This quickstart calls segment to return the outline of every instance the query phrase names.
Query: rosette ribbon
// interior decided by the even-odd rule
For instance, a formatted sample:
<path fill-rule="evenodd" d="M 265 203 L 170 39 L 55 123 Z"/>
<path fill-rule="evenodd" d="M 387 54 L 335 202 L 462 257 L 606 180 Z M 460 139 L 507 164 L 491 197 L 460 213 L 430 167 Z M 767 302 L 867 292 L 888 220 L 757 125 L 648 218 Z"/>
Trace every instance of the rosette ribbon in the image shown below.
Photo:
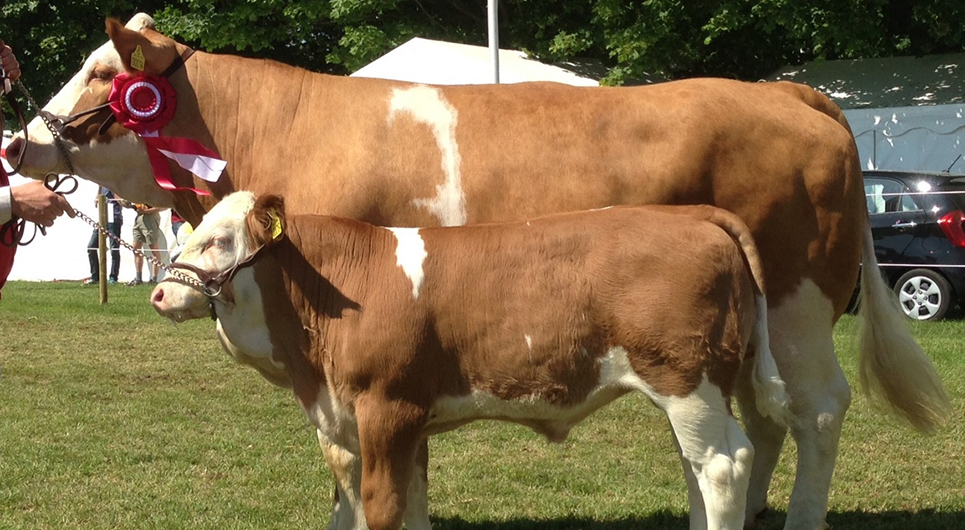
<path fill-rule="evenodd" d="M 156 182 L 163 188 L 169 190 L 190 190 L 199 195 L 211 195 L 207 191 L 177 186 L 173 182 L 166 158 L 173 160 L 180 166 L 207 182 L 217 182 L 227 163 L 218 154 L 193 139 L 161 136 L 160 131 L 173 117 L 176 106 L 176 93 L 167 78 L 144 74 L 133 76 L 123 72 L 114 78 L 108 101 L 118 123 L 138 134 L 145 143 Z"/>

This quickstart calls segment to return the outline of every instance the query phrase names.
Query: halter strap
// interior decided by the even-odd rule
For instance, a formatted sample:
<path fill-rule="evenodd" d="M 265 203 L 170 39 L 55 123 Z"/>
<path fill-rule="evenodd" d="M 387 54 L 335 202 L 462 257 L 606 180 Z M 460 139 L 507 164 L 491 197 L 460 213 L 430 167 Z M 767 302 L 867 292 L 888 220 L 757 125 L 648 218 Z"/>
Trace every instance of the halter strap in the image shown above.
<path fill-rule="evenodd" d="M 58 115 L 42 110 L 39 113 L 61 133 L 66 126 L 82 117 L 98 112 L 110 106 L 110 102 L 105 103 L 91 108 L 68 116 Z M 169 77 L 184 65 L 186 60 L 196 51 L 187 46 L 184 51 L 161 73 L 161 77 Z M 98 135 L 105 135 L 107 131 L 116 121 L 116 117 L 112 112 L 107 116 L 98 129 Z"/>

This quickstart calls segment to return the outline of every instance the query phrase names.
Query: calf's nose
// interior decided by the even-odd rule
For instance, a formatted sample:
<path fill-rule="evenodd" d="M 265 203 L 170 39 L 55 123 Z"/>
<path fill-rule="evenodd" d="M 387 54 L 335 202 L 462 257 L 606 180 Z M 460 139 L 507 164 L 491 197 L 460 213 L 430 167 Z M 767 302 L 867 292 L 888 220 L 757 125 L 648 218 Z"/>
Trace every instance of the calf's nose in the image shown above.
<path fill-rule="evenodd" d="M 157 311 L 160 312 L 165 308 L 165 296 L 164 289 L 163 285 L 159 285 L 154 288 L 151 296 L 151 300 L 152 304 Z"/>

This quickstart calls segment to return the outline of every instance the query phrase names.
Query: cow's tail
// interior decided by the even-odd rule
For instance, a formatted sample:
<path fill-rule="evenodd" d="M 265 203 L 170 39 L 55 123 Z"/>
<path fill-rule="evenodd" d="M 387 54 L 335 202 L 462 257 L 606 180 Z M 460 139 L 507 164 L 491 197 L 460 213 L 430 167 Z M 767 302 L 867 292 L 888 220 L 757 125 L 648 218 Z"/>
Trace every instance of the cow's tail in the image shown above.
<path fill-rule="evenodd" d="M 771 352 L 768 329 L 768 310 L 762 262 L 756 245 L 749 229 L 739 217 L 727 211 L 711 207 L 707 220 L 715 224 L 723 230 L 741 247 L 745 263 L 751 275 L 755 288 L 756 320 L 751 340 L 751 345 L 754 351 L 751 383 L 754 390 L 756 407 L 763 416 L 767 416 L 783 425 L 788 425 L 789 417 L 789 398 L 784 381 L 780 376 L 775 360 Z"/>
<path fill-rule="evenodd" d="M 908 420 L 919 432 L 933 432 L 944 423 L 950 408 L 950 400 L 932 363 L 910 332 L 907 320 L 897 303 L 894 294 L 878 272 L 870 224 L 866 220 L 862 242 L 862 266 L 859 311 L 861 321 L 859 363 L 859 376 L 862 387 L 867 395 L 876 397 L 898 415 Z"/>

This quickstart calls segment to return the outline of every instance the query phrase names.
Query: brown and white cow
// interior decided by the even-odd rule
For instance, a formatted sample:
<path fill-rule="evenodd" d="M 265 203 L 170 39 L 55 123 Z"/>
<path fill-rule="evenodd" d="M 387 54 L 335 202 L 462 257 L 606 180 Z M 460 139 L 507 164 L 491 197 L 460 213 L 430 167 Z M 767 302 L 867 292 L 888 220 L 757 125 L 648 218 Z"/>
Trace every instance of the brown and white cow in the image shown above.
<path fill-rule="evenodd" d="M 189 284 L 166 280 L 155 288 L 151 300 L 159 313 L 176 321 L 217 314 L 221 339 L 240 360 L 258 368 L 270 381 L 289 386 L 315 428 L 358 462 L 360 476 L 348 478 L 362 494 L 361 514 L 373 530 L 400 528 L 419 448 L 425 437 L 483 418 L 507 420 L 529 426 L 552 441 L 563 441 L 571 429 L 592 412 L 629 391 L 640 391 L 666 412 L 705 513 L 695 514 L 695 528 L 742 530 L 753 448 L 730 412 L 730 401 L 749 347 L 755 351 L 743 368 L 761 414 L 783 421 L 787 396 L 767 343 L 766 308 L 759 257 L 747 227 L 733 214 L 708 206 L 618 208 L 556 215 L 525 222 L 450 228 L 384 228 L 342 218 L 313 215 L 285 217 L 283 201 L 275 195 L 256 200 L 252 192 L 236 192 L 214 207 L 191 237 L 178 261 L 203 278 L 234 272 L 209 309 L 209 295 Z"/>
<path fill-rule="evenodd" d="M 842 112 L 823 95 L 802 85 L 698 79 L 627 88 L 577 88 L 549 83 L 438 87 L 382 80 L 326 76 L 276 63 L 198 51 L 169 77 L 179 99 L 174 118 L 160 134 L 191 138 L 220 153 L 229 164 L 220 181 L 209 185 L 171 164 L 175 182 L 209 189 L 217 198 L 239 189 L 284 195 L 290 213 L 334 214 L 383 225 L 406 226 L 452 225 L 524 219 L 554 212 L 592 209 L 617 204 L 711 204 L 735 213 L 750 227 L 761 254 L 767 282 L 771 347 L 792 398 L 790 431 L 797 445 L 797 471 L 785 528 L 823 528 L 838 441 L 852 393 L 835 356 L 831 330 L 850 300 L 861 261 L 872 270 L 876 268 L 855 144 Z M 930 361 L 909 333 L 889 291 L 877 274 L 866 274 L 861 292 L 864 327 L 860 349 L 861 379 L 916 428 L 929 432 L 943 421 L 949 400 Z M 160 188 L 154 180 L 143 140 L 116 123 L 101 135 L 106 110 L 80 117 L 62 133 L 78 174 L 139 202 L 173 207 L 194 224 L 215 201 Z M 147 74 L 161 74 L 188 48 L 156 32 L 149 16 L 137 15 L 126 26 L 108 21 L 110 41 L 91 55 L 81 70 L 44 108 L 54 114 L 71 115 L 105 102 L 113 76 L 130 69 L 133 50 L 142 49 Z M 756 450 L 748 503 L 749 521 L 766 507 L 768 485 L 788 429 L 744 407 L 745 426 Z M 38 177 L 67 169 L 49 132 L 37 118 L 30 125 L 30 143 L 20 135 L 7 147 L 8 157 L 23 157 L 23 173 Z"/>

